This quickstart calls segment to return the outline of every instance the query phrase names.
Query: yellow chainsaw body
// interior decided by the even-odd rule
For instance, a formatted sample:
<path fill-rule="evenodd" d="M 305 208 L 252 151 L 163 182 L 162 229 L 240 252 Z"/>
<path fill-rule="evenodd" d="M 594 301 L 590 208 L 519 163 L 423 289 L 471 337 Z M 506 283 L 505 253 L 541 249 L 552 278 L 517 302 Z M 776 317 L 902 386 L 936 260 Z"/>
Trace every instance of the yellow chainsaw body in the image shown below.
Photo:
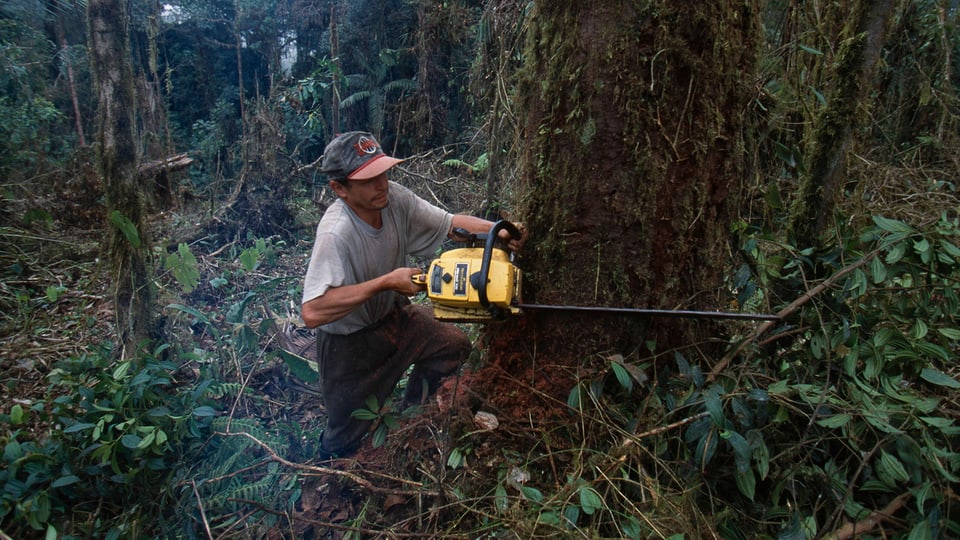
<path fill-rule="evenodd" d="M 479 247 L 456 248 L 446 252 L 432 262 L 425 276 L 428 297 L 433 305 L 434 317 L 439 320 L 467 322 L 489 321 L 495 319 L 494 310 L 502 315 L 519 313 L 519 309 L 515 305 L 520 300 L 521 272 L 511 261 L 506 251 L 498 248 L 491 250 L 486 287 L 487 306 L 483 306 L 479 286 L 484 249 Z"/>

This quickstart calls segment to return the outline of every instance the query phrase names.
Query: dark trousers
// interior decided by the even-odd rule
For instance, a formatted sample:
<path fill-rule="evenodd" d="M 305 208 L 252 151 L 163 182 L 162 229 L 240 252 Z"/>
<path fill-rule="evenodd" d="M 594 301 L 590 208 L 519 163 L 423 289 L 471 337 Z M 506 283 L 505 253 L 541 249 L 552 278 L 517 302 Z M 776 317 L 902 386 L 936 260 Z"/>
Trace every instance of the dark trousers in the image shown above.
<path fill-rule="evenodd" d="M 470 352 L 471 344 L 466 335 L 454 325 L 437 321 L 433 318 L 432 309 L 426 306 L 407 304 L 396 308 L 385 318 L 372 326 L 349 335 L 340 335 L 318 332 L 317 341 L 321 388 L 328 420 L 321 442 L 324 452 L 335 455 L 347 455 L 355 451 L 372 423 L 351 417 L 353 411 L 364 407 L 369 396 L 376 396 L 378 404 L 382 406 L 406 370 L 413 365 L 405 397 L 406 402 L 420 403 L 438 387 L 441 377 L 454 373 Z"/>

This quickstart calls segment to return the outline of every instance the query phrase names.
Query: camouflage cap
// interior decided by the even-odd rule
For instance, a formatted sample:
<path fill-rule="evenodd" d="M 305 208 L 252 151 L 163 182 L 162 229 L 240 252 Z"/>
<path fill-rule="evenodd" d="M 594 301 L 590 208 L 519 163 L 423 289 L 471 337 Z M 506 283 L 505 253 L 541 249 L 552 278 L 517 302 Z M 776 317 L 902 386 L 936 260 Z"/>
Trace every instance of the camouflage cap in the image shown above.
<path fill-rule="evenodd" d="M 326 145 L 322 161 L 322 172 L 326 173 L 333 180 L 341 179 L 358 180 L 369 180 L 379 175 L 404 160 L 391 157 L 384 154 L 380 145 L 371 133 L 355 131 L 338 135 Z"/>

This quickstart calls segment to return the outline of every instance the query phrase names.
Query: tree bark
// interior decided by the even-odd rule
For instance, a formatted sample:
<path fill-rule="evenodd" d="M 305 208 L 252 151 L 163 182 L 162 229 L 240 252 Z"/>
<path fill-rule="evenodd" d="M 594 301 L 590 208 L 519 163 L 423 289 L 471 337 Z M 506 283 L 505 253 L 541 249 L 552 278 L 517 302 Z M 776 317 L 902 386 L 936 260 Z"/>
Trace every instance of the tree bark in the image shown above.
<path fill-rule="evenodd" d="M 149 250 L 144 219 L 145 212 L 142 190 L 137 182 L 137 163 L 135 131 L 133 74 L 130 55 L 127 4 L 125 0 L 89 0 L 87 6 L 90 61 L 98 95 L 99 111 L 97 159 L 105 186 L 107 211 L 110 221 L 106 252 L 111 265 L 113 281 L 113 297 L 121 359 L 131 358 L 136 352 L 136 346 L 150 335 L 152 328 L 152 292 L 150 287 L 148 258 Z"/>
<path fill-rule="evenodd" d="M 826 104 L 808 133 L 804 151 L 806 166 L 800 180 L 800 187 L 791 212 L 791 229 L 796 245 L 803 247 L 818 247 L 823 243 L 821 238 L 832 222 L 839 197 L 842 192 L 846 158 L 855 132 L 862 116 L 862 102 L 867 104 L 874 72 L 884 41 L 886 27 L 895 7 L 894 0 L 859 0 L 854 2 L 837 56 L 828 79 L 832 85 L 827 95 Z"/>
<path fill-rule="evenodd" d="M 80 108 L 75 79 L 72 60 L 69 55 L 68 45 L 64 29 L 65 22 L 63 13 L 59 13 L 55 22 L 55 31 L 58 44 L 64 56 L 65 60 L 68 88 L 71 100 L 78 139 L 78 143 L 80 147 L 86 147 L 87 143 L 83 127 L 83 119 Z"/>
<path fill-rule="evenodd" d="M 331 99 L 331 126 L 332 130 L 331 137 L 336 136 L 340 131 L 340 108 L 341 104 L 340 93 L 341 75 L 340 70 L 341 64 L 339 56 L 339 32 L 338 28 L 339 22 L 338 18 L 339 0 L 335 0 L 331 2 L 330 23 L 330 45 L 332 61 L 336 69 L 332 70 Z"/>
<path fill-rule="evenodd" d="M 554 2 L 530 16 L 524 83 L 519 90 L 519 116 L 528 122 L 518 141 L 523 148 L 520 214 L 530 237 L 520 262 L 527 275 L 526 301 L 552 304 L 715 309 L 723 306 L 729 223 L 748 167 L 742 134 L 748 127 L 747 112 L 754 89 L 753 74 L 759 39 L 758 7 L 753 0 L 688 3 L 660 1 L 625 4 L 621 2 Z M 629 354 L 648 341 L 657 341 L 660 348 L 698 343 L 713 333 L 706 324 L 669 320 L 610 319 L 596 321 L 537 315 L 540 351 L 554 348 L 564 356 L 608 350 Z M 570 323 L 578 329 L 572 340 Z"/>

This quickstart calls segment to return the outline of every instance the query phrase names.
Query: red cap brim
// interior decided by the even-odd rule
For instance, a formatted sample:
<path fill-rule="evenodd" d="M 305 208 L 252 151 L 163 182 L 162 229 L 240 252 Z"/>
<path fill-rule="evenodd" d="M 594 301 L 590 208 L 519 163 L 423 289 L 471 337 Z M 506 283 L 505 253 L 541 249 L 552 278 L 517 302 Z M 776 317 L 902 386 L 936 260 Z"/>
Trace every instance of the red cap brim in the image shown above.
<path fill-rule="evenodd" d="M 404 161 L 404 160 L 391 157 L 384 154 L 380 154 L 366 162 L 360 167 L 351 173 L 347 178 L 350 180 L 368 180 L 378 176 L 395 165 Z"/>

